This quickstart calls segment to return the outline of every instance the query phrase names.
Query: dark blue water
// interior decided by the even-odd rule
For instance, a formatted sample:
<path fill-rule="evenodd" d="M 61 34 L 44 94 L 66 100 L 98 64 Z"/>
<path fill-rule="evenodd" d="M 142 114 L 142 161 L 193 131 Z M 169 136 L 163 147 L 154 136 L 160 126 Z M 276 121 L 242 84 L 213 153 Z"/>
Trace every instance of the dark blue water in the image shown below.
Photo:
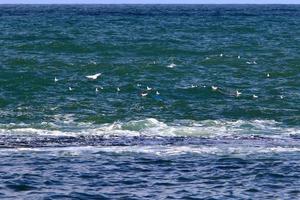
<path fill-rule="evenodd" d="M 300 7 L 294 5 L 106 5 L 0 5 L 0 16 L 0 199 L 300 199 L 300 80 Z M 99 74 L 94 80 L 86 76 Z"/>

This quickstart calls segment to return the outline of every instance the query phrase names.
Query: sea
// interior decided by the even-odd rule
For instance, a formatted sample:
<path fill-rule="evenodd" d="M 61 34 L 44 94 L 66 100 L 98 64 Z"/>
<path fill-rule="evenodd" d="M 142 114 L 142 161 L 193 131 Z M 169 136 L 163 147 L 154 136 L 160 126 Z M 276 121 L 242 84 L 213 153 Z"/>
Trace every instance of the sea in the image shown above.
<path fill-rule="evenodd" d="M 296 5 L 0 5 L 0 199 L 122 199 L 126 200 L 155 199 L 205 199 L 209 200 L 240 199 L 300 199 L 300 6 Z"/>

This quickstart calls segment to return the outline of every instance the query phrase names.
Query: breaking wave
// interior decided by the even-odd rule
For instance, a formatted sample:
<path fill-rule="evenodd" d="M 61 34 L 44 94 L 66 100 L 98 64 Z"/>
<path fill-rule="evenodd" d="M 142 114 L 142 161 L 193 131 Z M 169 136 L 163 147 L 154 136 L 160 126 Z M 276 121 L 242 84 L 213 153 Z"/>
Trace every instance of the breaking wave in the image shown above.
<path fill-rule="evenodd" d="M 203 137 L 207 138 L 224 137 L 245 137 L 256 136 L 278 138 L 294 135 L 298 135 L 300 132 L 300 127 L 288 127 L 281 123 L 271 120 L 239 120 L 235 121 L 223 120 L 207 120 L 201 121 L 183 120 L 179 120 L 168 123 L 163 122 L 153 118 L 149 118 L 145 119 L 126 122 L 117 122 L 99 125 L 88 123 L 76 123 L 69 115 L 65 121 L 61 121 L 61 117 L 57 122 L 44 122 L 40 124 L 31 125 L 25 124 L 4 124 L 0 125 L 0 135 L 30 135 L 53 136 L 103 136 L 108 137 L 112 136 L 129 137 L 136 137 L 140 136 L 147 137 Z"/>

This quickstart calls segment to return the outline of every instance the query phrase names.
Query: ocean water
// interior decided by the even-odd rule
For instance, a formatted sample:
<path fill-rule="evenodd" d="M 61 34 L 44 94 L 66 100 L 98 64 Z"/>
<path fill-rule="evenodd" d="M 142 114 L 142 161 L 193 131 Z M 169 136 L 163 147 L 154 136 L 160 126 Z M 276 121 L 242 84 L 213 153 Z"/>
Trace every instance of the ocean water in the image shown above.
<path fill-rule="evenodd" d="M 300 12 L 300 6 L 289 5 L 93 5 L 0 5 L 0 199 L 300 199 Z M 90 79 L 85 76 L 102 73 L 97 79 Z"/>

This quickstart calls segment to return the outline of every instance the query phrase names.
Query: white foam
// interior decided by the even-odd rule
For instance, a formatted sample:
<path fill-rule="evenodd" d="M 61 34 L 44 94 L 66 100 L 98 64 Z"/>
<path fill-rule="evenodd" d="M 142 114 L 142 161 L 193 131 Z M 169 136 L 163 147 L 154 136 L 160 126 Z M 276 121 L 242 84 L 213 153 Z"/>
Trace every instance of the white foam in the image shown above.
<path fill-rule="evenodd" d="M 261 154 L 286 153 L 295 153 L 300 152 L 300 147 L 280 147 L 282 146 L 274 147 L 243 147 L 239 146 L 235 147 L 228 146 L 202 146 L 198 145 L 182 146 L 176 146 L 168 145 L 164 146 L 160 145 L 153 145 L 151 146 L 89 146 L 67 147 L 57 147 L 35 148 L 26 148 L 4 149 L 0 149 L 0 154 L 3 154 L 11 152 L 21 153 L 32 152 L 47 152 L 53 155 L 59 155 L 78 156 L 87 153 L 101 153 L 101 152 L 122 154 L 126 153 L 143 154 L 147 154 L 159 156 L 174 156 L 186 154 L 213 155 L 235 155 L 240 156 Z"/>
<path fill-rule="evenodd" d="M 26 135 L 30 134 L 39 135 L 66 136 L 88 135 L 113 136 L 166 136 L 170 137 L 181 136 L 206 137 L 238 136 L 248 136 L 255 135 L 269 137 L 282 137 L 291 135 L 300 134 L 300 127 L 287 127 L 273 120 L 239 120 L 235 121 L 225 120 L 206 120 L 202 121 L 184 120 L 178 120 L 170 123 L 166 123 L 153 118 L 149 118 L 142 120 L 138 120 L 126 122 L 116 122 L 99 125 L 88 123 L 76 123 L 73 115 L 67 116 L 55 116 L 57 122 L 44 122 L 38 125 L 12 124 L 0 125 L 0 134 L 13 134 Z"/>

